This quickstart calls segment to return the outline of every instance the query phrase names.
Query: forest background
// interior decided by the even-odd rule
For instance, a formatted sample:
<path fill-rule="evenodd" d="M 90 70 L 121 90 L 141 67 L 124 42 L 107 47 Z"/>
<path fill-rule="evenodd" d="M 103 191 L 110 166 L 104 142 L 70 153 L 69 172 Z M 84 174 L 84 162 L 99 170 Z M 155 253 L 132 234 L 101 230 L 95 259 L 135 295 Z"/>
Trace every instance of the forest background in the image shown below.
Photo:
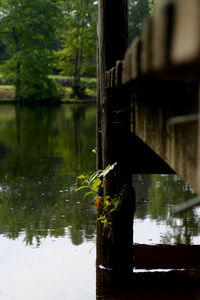
<path fill-rule="evenodd" d="M 13 93 L 16 101 L 34 101 L 59 100 L 70 94 L 74 98 L 81 98 L 88 97 L 88 94 L 95 94 L 96 82 L 96 51 L 97 29 L 98 0 L 93 0 L 1 0 L 0 9 L 0 91 L 14 88 Z M 150 14 L 154 14 L 163 0 L 129 0 L 129 44 L 137 36 L 141 35 L 142 21 Z"/>

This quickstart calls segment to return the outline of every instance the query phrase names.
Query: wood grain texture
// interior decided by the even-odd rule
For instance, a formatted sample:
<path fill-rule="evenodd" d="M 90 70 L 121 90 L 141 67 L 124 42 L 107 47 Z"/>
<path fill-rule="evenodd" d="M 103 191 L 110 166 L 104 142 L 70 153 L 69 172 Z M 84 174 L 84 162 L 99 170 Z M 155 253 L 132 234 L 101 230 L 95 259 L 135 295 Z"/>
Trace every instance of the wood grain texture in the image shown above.
<path fill-rule="evenodd" d="M 169 3 L 161 8 L 157 14 L 156 14 L 152 20 L 152 58 L 151 56 L 152 62 L 151 64 L 152 68 L 152 72 L 156 72 L 163 71 L 167 68 L 169 67 L 169 65 L 170 61 L 169 61 L 171 46 L 171 40 L 172 24 L 174 8 L 174 3 Z"/>
<path fill-rule="evenodd" d="M 174 21 L 173 38 L 171 57 L 171 61 L 174 65 L 194 63 L 200 61 L 200 20 L 199 16 L 200 8 L 200 0 L 194 0 L 190 1 L 186 0 L 177 0 L 175 3 Z"/>

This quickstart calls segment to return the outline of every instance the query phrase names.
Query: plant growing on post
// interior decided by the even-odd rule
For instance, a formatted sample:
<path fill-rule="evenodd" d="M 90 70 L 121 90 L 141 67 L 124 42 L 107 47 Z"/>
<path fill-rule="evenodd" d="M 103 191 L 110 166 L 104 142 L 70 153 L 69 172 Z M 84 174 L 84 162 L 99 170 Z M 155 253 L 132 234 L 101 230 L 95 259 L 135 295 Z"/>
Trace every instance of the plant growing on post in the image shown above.
<path fill-rule="evenodd" d="M 103 170 L 98 170 L 90 176 L 86 174 L 87 175 L 83 174 L 77 177 L 76 181 L 76 185 L 80 187 L 76 188 L 77 192 L 78 191 L 86 189 L 87 191 L 84 195 L 83 199 L 90 195 L 94 195 L 94 201 L 91 203 L 96 205 L 100 210 L 100 215 L 97 219 L 97 221 L 103 224 L 103 229 L 108 232 L 108 237 L 111 235 L 112 231 L 112 214 L 119 208 L 123 195 L 123 190 L 119 195 L 115 195 L 112 199 L 109 195 L 103 196 L 101 196 L 101 190 L 103 187 L 103 181 L 108 174 L 113 171 L 114 167 L 118 164 L 117 163 L 113 163 L 115 164 L 109 165 Z"/>

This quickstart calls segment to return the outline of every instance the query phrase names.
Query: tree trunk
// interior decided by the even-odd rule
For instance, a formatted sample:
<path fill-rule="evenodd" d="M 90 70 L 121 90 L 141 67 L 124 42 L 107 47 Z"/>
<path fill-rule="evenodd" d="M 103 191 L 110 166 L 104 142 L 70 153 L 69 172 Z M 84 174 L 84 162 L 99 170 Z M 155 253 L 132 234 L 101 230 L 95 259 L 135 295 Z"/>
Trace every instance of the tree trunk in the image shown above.
<path fill-rule="evenodd" d="M 15 91 L 15 99 L 16 101 L 20 101 L 21 97 L 20 87 L 21 87 L 20 72 L 20 63 L 17 63 L 16 72 L 16 76 Z"/>
<path fill-rule="evenodd" d="M 16 70 L 16 74 L 15 89 L 15 99 L 16 101 L 20 101 L 20 98 L 22 98 L 21 91 L 20 92 L 21 87 L 20 72 L 20 62 L 17 62 Z M 13 36 L 15 41 L 16 47 L 16 52 L 19 53 L 20 49 L 20 44 L 18 34 L 17 35 L 16 28 L 14 27 L 12 28 L 13 32 Z"/>

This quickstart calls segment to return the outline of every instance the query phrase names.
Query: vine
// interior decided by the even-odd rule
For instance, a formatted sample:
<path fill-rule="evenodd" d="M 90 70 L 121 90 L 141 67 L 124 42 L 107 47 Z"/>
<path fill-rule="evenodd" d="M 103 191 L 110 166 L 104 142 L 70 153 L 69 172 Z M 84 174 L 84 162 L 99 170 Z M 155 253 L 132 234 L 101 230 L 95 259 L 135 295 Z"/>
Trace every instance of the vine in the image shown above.
<path fill-rule="evenodd" d="M 107 230 L 108 234 L 108 236 L 110 236 L 112 232 L 112 216 L 114 212 L 118 209 L 122 199 L 123 193 L 123 192 L 118 195 L 115 195 L 112 199 L 109 195 L 105 196 L 100 196 L 100 190 L 104 189 L 103 188 L 103 181 L 106 176 L 112 171 L 117 164 L 118 163 L 113 163 L 115 164 L 109 165 L 103 170 L 98 170 L 95 172 L 90 176 L 87 174 L 83 174 L 77 177 L 76 180 L 76 187 L 77 185 L 76 191 L 84 190 L 84 189 L 88 190 L 84 195 L 83 199 L 90 195 L 94 195 L 94 201 L 90 204 L 95 204 L 100 210 L 100 214 L 98 218 L 97 217 L 97 222 L 99 222 L 104 225 L 103 226 L 103 230 Z"/>

